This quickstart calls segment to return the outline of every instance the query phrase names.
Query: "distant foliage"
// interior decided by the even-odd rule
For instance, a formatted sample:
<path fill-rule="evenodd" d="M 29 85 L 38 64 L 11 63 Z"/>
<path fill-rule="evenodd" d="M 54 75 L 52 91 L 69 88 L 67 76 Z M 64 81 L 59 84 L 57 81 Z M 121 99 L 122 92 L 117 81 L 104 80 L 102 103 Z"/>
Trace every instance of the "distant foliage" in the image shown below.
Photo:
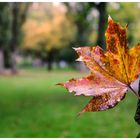
<path fill-rule="evenodd" d="M 1 3 L 0 6 L 1 11 L 0 14 L 0 49 L 3 49 L 7 47 L 10 41 L 11 37 L 11 31 L 10 33 L 11 25 L 11 18 L 10 11 L 11 13 L 10 8 L 10 7 L 9 3 Z"/>
<path fill-rule="evenodd" d="M 50 4 L 46 4 L 46 7 L 42 6 L 44 5 L 39 4 L 38 9 L 39 7 L 38 11 L 36 8 L 35 10 L 33 6 L 30 8 L 34 11 L 29 11 L 30 13 L 28 14 L 30 14 L 26 22 L 23 27 L 24 37 L 22 45 L 23 48 L 26 49 L 43 50 L 50 51 L 50 50 L 55 48 L 57 49 L 65 47 L 74 39 L 74 35 L 76 31 L 75 27 L 71 21 L 66 16 L 64 7 L 62 5 L 58 7 Z M 49 12 L 45 11 L 45 10 L 49 10 L 47 9 L 51 10 Z M 41 11 L 42 9 L 42 13 Z M 38 12 L 39 10 L 39 14 Z"/>

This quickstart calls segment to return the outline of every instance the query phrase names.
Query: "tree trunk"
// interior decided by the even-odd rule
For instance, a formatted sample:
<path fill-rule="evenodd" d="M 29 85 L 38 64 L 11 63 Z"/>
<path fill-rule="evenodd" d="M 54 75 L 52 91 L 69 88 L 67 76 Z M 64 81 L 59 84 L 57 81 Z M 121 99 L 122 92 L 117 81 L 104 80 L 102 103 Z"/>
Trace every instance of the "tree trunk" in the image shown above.
<path fill-rule="evenodd" d="M 105 2 L 101 2 L 101 4 L 100 2 L 98 6 L 97 4 L 97 8 L 99 12 L 99 16 L 98 31 L 97 44 L 100 45 L 105 51 L 105 33 L 107 22 L 107 9 L 106 11 L 107 3 Z"/>
<path fill-rule="evenodd" d="M 10 53 L 10 48 L 7 49 L 6 47 L 3 51 L 5 52 L 3 52 L 4 56 L 4 68 L 6 69 L 10 68 L 10 60 L 11 62 Z"/>
<path fill-rule="evenodd" d="M 12 9 L 11 14 L 12 12 L 12 18 L 11 31 L 11 35 L 12 35 L 10 48 L 11 50 L 11 72 L 15 74 L 16 72 L 17 74 L 16 59 L 16 50 L 18 45 L 19 47 L 19 43 L 21 40 L 21 28 L 26 19 L 27 11 L 27 10 L 29 7 L 30 3 L 26 4 L 28 3 L 23 3 L 13 2 L 12 4 L 11 2 Z"/>
<path fill-rule="evenodd" d="M 18 18 L 19 10 L 20 6 L 19 8 L 19 3 L 14 2 L 13 4 L 12 2 L 12 18 L 13 16 L 12 21 L 11 32 L 12 36 L 11 41 L 11 47 L 10 45 L 11 49 L 11 55 L 10 53 L 11 57 L 11 72 L 14 74 L 17 72 L 16 67 L 15 53 L 18 42 L 19 34 L 19 29 Z"/>
<path fill-rule="evenodd" d="M 138 101 L 135 117 L 134 116 L 135 121 L 139 124 L 137 125 L 140 125 L 140 98 Z M 138 92 L 140 96 L 140 79 L 139 81 L 139 92 Z M 138 138 L 140 138 L 140 132 L 137 137 Z"/>
<path fill-rule="evenodd" d="M 48 53 L 47 59 L 48 65 L 47 69 L 48 67 L 48 71 L 51 71 L 52 69 L 53 56 L 54 58 L 53 54 L 54 56 L 54 50 L 50 50 Z"/>
<path fill-rule="evenodd" d="M 4 50 L 0 49 L 0 74 L 2 74 L 4 69 L 4 58 L 3 51 Z"/>
<path fill-rule="evenodd" d="M 14 52 L 11 52 L 11 72 L 12 74 L 16 74 L 17 72 L 16 58 L 16 51 L 12 51 Z"/>
<path fill-rule="evenodd" d="M 48 61 L 48 71 L 51 71 L 52 69 L 52 61 Z"/>

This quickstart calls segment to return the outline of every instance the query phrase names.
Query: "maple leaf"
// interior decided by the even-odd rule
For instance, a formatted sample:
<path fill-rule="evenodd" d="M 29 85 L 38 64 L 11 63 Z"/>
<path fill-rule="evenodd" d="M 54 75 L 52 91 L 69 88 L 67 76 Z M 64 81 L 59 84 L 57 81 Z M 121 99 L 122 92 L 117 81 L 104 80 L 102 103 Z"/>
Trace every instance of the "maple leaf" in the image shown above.
<path fill-rule="evenodd" d="M 75 48 L 75 50 L 78 54 L 79 56 L 78 61 L 83 61 L 90 71 L 90 74 L 86 77 L 80 78 L 82 79 L 72 79 L 68 81 L 65 83 L 60 83 L 58 84 L 62 86 L 69 90 L 69 92 L 73 92 L 76 94 L 74 95 L 94 96 L 91 100 L 84 108 L 81 112 L 101 111 L 104 110 L 109 109 L 115 106 L 124 98 L 129 87 L 137 97 L 140 98 L 138 94 L 132 89 L 131 84 L 137 79 L 140 72 L 140 44 L 136 45 L 129 49 L 128 46 L 127 36 L 126 32 L 127 30 L 127 26 L 123 27 L 118 23 L 114 22 L 110 16 L 108 19 L 108 26 L 105 34 L 106 38 L 106 46 L 107 50 L 105 51 L 98 46 L 94 47 L 83 47 Z"/>

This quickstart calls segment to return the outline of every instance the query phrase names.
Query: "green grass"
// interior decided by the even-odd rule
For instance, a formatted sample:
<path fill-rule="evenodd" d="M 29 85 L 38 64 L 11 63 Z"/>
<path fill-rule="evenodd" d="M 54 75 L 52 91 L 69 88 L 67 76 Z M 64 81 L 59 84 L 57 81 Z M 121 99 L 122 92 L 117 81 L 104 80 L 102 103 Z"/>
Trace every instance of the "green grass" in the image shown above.
<path fill-rule="evenodd" d="M 77 72 L 41 72 L 37 71 L 31 72 L 32 71 L 25 72 L 25 71 L 16 76 L 1 76 L 0 79 L 0 137 L 136 137 L 139 131 L 139 126 L 135 122 L 133 118 L 135 113 L 137 98 L 132 94 L 128 94 L 123 102 L 119 103 L 115 108 L 107 111 L 92 113 L 86 113 L 76 119 L 76 114 L 83 108 L 90 98 L 88 97 L 75 97 L 71 94 L 61 87 L 55 85 L 56 83 L 65 81 L 73 77 L 79 77 L 84 75 Z"/>

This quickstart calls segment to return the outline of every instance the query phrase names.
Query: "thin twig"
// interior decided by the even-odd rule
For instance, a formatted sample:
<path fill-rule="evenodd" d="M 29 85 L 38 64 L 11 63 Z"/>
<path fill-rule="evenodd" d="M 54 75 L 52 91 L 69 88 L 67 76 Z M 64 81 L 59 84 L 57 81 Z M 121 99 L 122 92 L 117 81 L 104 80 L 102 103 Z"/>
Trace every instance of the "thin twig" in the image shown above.
<path fill-rule="evenodd" d="M 134 94 L 138 97 L 139 100 L 140 98 L 140 97 L 138 93 L 130 86 L 129 87 Z"/>

